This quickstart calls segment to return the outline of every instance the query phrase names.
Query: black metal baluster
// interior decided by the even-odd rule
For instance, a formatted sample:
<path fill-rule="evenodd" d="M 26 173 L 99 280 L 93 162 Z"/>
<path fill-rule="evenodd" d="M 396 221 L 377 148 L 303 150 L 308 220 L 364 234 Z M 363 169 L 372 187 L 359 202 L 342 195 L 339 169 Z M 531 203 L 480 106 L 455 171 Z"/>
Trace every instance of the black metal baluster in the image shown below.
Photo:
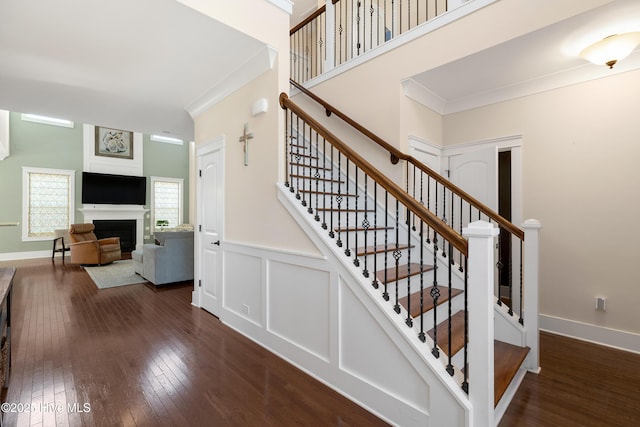
<path fill-rule="evenodd" d="M 385 231 L 384 254 L 384 287 L 383 298 L 387 301 L 389 301 L 388 286 L 388 215 L 389 217 L 388 210 L 388 191 L 385 190 L 385 207 L 384 211 L 385 219 Z M 378 249 L 376 248 L 374 251 Z"/>
<path fill-rule="evenodd" d="M 314 219 L 319 222 L 320 221 L 319 210 L 319 184 L 321 176 L 320 173 L 320 167 L 319 163 L 320 161 L 318 139 L 319 135 L 316 131 L 315 136 L 315 155 L 316 171 L 314 175 L 316 180 L 315 193 L 315 215 Z"/>
<path fill-rule="evenodd" d="M 290 126 L 290 110 L 286 109 L 285 112 L 285 129 L 286 133 L 285 138 L 285 169 L 285 186 L 290 188 L 291 184 L 289 180 L 290 180 L 290 163 L 289 159 L 292 141 L 293 141 Z"/>
<path fill-rule="evenodd" d="M 417 169 L 415 165 L 411 165 L 413 166 L 413 188 L 412 190 L 413 194 L 413 198 L 416 199 L 416 169 Z M 416 231 L 415 219 L 416 217 L 414 214 L 413 218 L 412 229 L 414 231 Z M 409 167 L 409 163 L 407 163 L 407 167 Z"/>
<path fill-rule="evenodd" d="M 451 323 L 452 317 L 452 273 L 453 267 L 451 261 L 448 265 L 448 290 L 449 294 L 448 303 L 448 341 L 449 345 L 448 352 L 448 363 L 446 369 L 448 373 L 452 376 L 454 375 L 454 369 L 452 363 L 452 327 Z M 453 247 L 449 241 L 448 246 L 449 258 L 453 260 Z M 444 247 L 445 242 L 443 242 Z"/>
<path fill-rule="evenodd" d="M 394 311 L 399 314 L 401 310 L 400 309 L 398 292 L 399 290 L 399 285 L 398 281 L 399 273 L 399 261 L 402 255 L 402 253 L 399 247 L 399 225 L 400 205 L 398 200 L 396 198 L 396 221 L 395 225 L 396 229 L 395 244 L 395 249 L 393 253 L 393 256 L 395 260 L 395 300 Z"/>
<path fill-rule="evenodd" d="M 296 116 L 297 139 L 296 156 L 296 199 L 299 200 L 301 199 L 300 188 L 300 165 L 299 167 L 300 159 L 300 117 Z"/>
<path fill-rule="evenodd" d="M 460 198 L 460 219 L 459 232 L 461 236 L 463 232 L 463 221 L 462 217 L 463 213 L 463 200 L 464 199 Z M 459 261 L 459 271 L 463 273 L 463 262 L 462 264 L 463 255 L 461 251 L 458 253 L 460 254 Z"/>
<path fill-rule="evenodd" d="M 354 203 L 356 211 L 356 215 L 354 217 L 354 240 L 353 247 L 356 248 L 358 247 L 358 219 L 357 212 L 359 204 L 359 196 L 358 175 L 359 173 L 358 166 L 354 164 L 355 182 L 355 203 Z M 353 260 L 355 267 L 360 265 L 359 259 L 357 253 L 357 249 Z M 364 216 L 364 220 L 366 220 L 366 207 L 365 209 Z M 366 205 L 366 193 L 365 195 L 365 207 Z M 350 256 L 350 253 L 346 255 Z M 347 245 L 348 247 L 351 245 Z"/>
<path fill-rule="evenodd" d="M 370 223 L 368 217 L 368 175 L 364 172 L 364 208 L 365 212 L 364 219 L 362 225 L 364 232 L 364 240 L 363 245 L 366 249 L 368 242 L 368 234 Z M 369 278 L 368 263 L 367 258 L 365 255 L 364 260 L 364 265 L 363 276 Z M 358 248 L 358 244 L 357 233 L 356 235 L 356 241 L 354 247 Z M 358 254 L 356 249 L 356 261 L 358 261 L 357 266 L 359 265 Z M 374 207 L 375 210 L 375 204 Z"/>
<path fill-rule="evenodd" d="M 345 174 L 346 186 L 346 190 L 345 194 L 346 198 L 346 230 L 345 236 L 346 234 L 346 242 L 345 255 L 350 257 L 351 253 L 349 241 L 349 237 L 351 233 L 349 231 L 350 220 L 349 201 L 350 200 L 349 185 L 350 180 L 349 175 L 349 158 L 347 157 Z M 354 211 L 355 218 L 357 218 L 357 211 L 357 207 Z M 356 220 L 354 224 L 357 224 L 357 219 Z"/>
<path fill-rule="evenodd" d="M 373 247 L 376 248 L 378 239 L 378 226 L 377 203 L 377 183 L 374 179 L 373 183 L 374 187 L 374 199 L 373 203 L 374 209 L 374 229 L 377 231 L 374 231 L 374 242 Z M 376 290 L 380 286 L 378 285 L 377 270 L 377 257 L 374 253 L 373 268 L 374 275 L 372 285 Z M 366 250 L 366 243 L 365 248 Z M 366 253 L 365 258 L 366 260 Z"/>
<path fill-rule="evenodd" d="M 437 347 L 437 328 L 438 324 L 437 319 L 437 310 L 438 302 L 440 295 L 440 291 L 438 287 L 437 273 L 438 267 L 437 261 L 438 243 L 438 236 L 436 232 L 434 232 L 433 242 L 434 246 L 433 257 L 433 283 L 432 287 L 430 291 L 430 295 L 433 301 L 433 326 L 434 324 L 433 333 L 433 344 L 432 353 L 434 357 L 439 358 L 439 350 Z"/>
<path fill-rule="evenodd" d="M 443 221 L 445 224 L 449 224 L 448 223 L 446 216 L 446 204 L 447 188 L 443 186 L 443 212 L 442 210 L 443 217 Z M 444 258 L 448 257 L 445 251 L 444 239 L 443 241 L 441 257 L 442 256 Z"/>
<path fill-rule="evenodd" d="M 431 186 L 431 179 L 430 175 L 427 179 L 427 208 L 430 212 L 431 210 L 431 194 L 430 190 Z M 431 242 L 430 238 L 431 234 L 430 226 L 428 224 L 427 229 L 427 237 L 426 241 L 429 245 Z"/>
<path fill-rule="evenodd" d="M 327 229 L 326 216 L 326 204 L 327 194 L 326 185 L 327 181 L 326 179 L 327 175 L 326 170 L 327 172 L 326 159 L 327 159 L 326 152 L 326 140 L 323 136 L 323 150 L 322 154 L 323 164 L 323 171 L 322 175 L 323 179 L 323 196 L 322 223 L 322 227 L 325 231 Z M 332 198 L 332 195 L 328 196 Z"/>
<path fill-rule="evenodd" d="M 520 240 L 520 308 L 519 313 L 520 311 L 519 323 L 524 326 L 524 307 L 523 302 L 524 304 L 523 285 L 523 240 Z"/>
<path fill-rule="evenodd" d="M 424 331 L 424 273 L 424 242 L 423 238 L 424 222 L 421 218 L 420 221 L 420 331 L 418 336 L 421 341 L 424 342 L 426 341 L 426 335 Z"/>
<path fill-rule="evenodd" d="M 411 281 L 411 231 L 410 227 L 407 227 L 407 239 L 408 244 L 407 253 L 407 317 L 405 322 L 409 327 L 413 327 L 413 321 L 411 317 Z M 411 217 L 411 210 L 407 210 L 410 217 Z M 409 218 L 409 223 L 411 218 Z"/>
<path fill-rule="evenodd" d="M 329 235 L 331 238 L 335 238 L 334 227 L 334 172 L 335 168 L 334 159 L 334 147 L 330 143 L 331 155 L 331 160 L 330 165 L 331 163 L 330 185 L 331 189 L 330 202 L 330 215 L 329 213 L 330 221 L 330 226 Z"/>
<path fill-rule="evenodd" d="M 342 247 L 343 245 L 341 238 L 341 232 L 342 234 L 341 225 L 341 218 L 342 214 L 341 209 L 341 204 L 343 200 L 342 191 L 341 192 L 342 181 L 338 185 L 338 194 L 336 198 L 338 211 L 337 220 L 338 218 L 337 228 L 338 234 L 336 243 L 338 247 Z M 338 149 L 338 175 L 340 182 L 342 177 L 341 161 L 342 153 Z M 348 176 L 347 181 L 348 183 Z"/>

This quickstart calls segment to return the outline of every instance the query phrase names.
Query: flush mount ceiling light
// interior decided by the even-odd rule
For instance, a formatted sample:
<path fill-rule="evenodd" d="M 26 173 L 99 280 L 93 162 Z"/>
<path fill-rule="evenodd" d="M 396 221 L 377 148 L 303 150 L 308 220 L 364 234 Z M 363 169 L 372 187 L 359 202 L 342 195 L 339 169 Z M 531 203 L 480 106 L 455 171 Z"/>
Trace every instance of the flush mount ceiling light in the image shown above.
<path fill-rule="evenodd" d="M 630 33 L 618 34 L 609 36 L 587 47 L 580 52 L 581 57 L 597 65 L 607 65 L 611 69 L 618 61 L 627 57 L 640 43 L 640 32 L 628 32 Z"/>

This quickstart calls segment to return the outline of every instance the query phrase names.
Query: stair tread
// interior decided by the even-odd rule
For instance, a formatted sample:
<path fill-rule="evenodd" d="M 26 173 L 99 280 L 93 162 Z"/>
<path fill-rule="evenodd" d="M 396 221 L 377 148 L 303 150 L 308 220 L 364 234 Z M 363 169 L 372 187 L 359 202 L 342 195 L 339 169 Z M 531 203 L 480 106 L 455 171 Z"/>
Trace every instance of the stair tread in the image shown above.
<path fill-rule="evenodd" d="M 342 228 L 335 228 L 334 231 L 339 232 L 350 232 L 371 231 L 381 231 L 386 229 L 387 230 L 392 230 L 395 228 L 391 227 L 370 227 L 366 229 L 362 227 L 344 227 Z"/>
<path fill-rule="evenodd" d="M 354 208 L 346 209 L 337 209 L 337 207 L 332 208 L 328 207 L 325 207 L 321 208 L 317 208 L 318 211 L 329 211 L 339 213 L 351 212 L 355 213 L 366 212 L 374 212 L 374 210 L 370 209 L 360 209 Z"/>
<path fill-rule="evenodd" d="M 428 331 L 428 335 L 434 340 L 434 329 L 437 331 L 437 344 L 447 356 L 449 352 L 451 348 L 451 355 L 456 354 L 464 345 L 464 331 L 465 315 L 464 311 L 460 311 L 451 316 L 451 343 L 449 343 L 448 329 L 449 319 L 447 319 L 440 323 L 437 327 Z"/>
<path fill-rule="evenodd" d="M 376 276 L 382 283 L 391 283 L 412 276 L 420 274 L 421 270 L 421 267 L 419 263 L 412 263 L 408 264 L 400 265 L 396 268 L 395 266 L 388 268 L 385 270 L 380 270 L 376 272 Z M 428 265 L 422 264 L 422 272 L 426 272 L 433 269 L 433 265 Z M 385 276 L 387 278 L 386 282 L 384 280 Z"/>
<path fill-rule="evenodd" d="M 341 194 L 334 192 L 329 192 L 310 190 L 300 190 L 300 192 L 308 193 L 313 194 L 328 195 L 333 196 L 337 196 L 339 195 L 343 197 L 358 197 L 357 195 L 353 194 Z"/>
<path fill-rule="evenodd" d="M 494 342 L 494 406 L 498 404 L 504 393 L 521 366 L 530 350 L 530 347 L 522 347 L 496 340 Z"/>
<path fill-rule="evenodd" d="M 340 180 L 332 180 L 329 178 L 324 178 L 320 177 L 320 178 L 311 177 L 304 175 L 292 174 L 291 173 L 290 178 L 309 179 L 323 181 L 338 183 L 344 183 L 344 181 Z"/>
<path fill-rule="evenodd" d="M 357 255 L 358 256 L 368 255 L 373 254 L 388 252 L 394 251 L 396 248 L 396 244 L 389 244 L 385 246 L 384 244 L 379 244 L 381 245 L 373 246 L 361 247 L 356 249 Z M 415 247 L 414 245 L 410 246 L 405 244 L 397 245 L 397 249 L 402 250 Z"/>
<path fill-rule="evenodd" d="M 411 310 L 410 314 L 414 319 L 420 315 L 420 296 L 421 292 L 417 291 L 408 296 L 400 298 L 399 303 L 407 310 L 409 298 L 410 300 L 410 304 Z M 440 296 L 438 299 L 438 305 L 439 305 L 458 295 L 464 293 L 461 289 L 451 288 L 451 295 L 449 292 L 449 288 L 442 286 L 436 286 L 440 292 Z M 424 288 L 422 292 L 423 296 L 423 314 L 434 308 L 434 301 L 430 294 L 432 287 L 433 286 Z M 432 270 L 432 266 L 430 266 Z"/>

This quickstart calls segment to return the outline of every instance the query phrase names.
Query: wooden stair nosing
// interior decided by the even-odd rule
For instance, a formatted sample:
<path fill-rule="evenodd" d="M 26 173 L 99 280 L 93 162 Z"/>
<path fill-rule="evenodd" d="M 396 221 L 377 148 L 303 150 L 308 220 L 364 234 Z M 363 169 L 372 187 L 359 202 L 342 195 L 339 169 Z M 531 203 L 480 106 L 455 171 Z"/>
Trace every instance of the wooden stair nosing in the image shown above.
<path fill-rule="evenodd" d="M 413 245 L 410 246 L 406 244 L 402 244 L 397 246 L 397 248 L 395 244 L 386 245 L 382 244 L 381 245 L 356 248 L 356 252 L 357 256 L 371 255 L 380 253 L 391 252 L 397 249 L 402 250 L 416 247 Z"/>
<path fill-rule="evenodd" d="M 406 310 L 409 305 L 408 302 L 410 298 L 410 306 L 411 310 L 410 314 L 412 318 L 416 318 L 420 316 L 420 291 L 417 291 L 408 296 L 400 298 L 399 302 Z M 437 305 L 440 305 L 452 298 L 463 293 L 461 289 L 451 288 L 451 295 L 449 292 L 449 287 L 437 286 L 440 293 Z M 422 290 L 423 296 L 423 313 L 427 312 L 434 308 L 434 301 L 430 294 L 432 286 L 426 287 Z"/>
<path fill-rule="evenodd" d="M 337 232 L 356 232 L 371 231 L 375 231 L 392 230 L 395 228 L 393 227 L 386 227 L 380 226 L 378 227 L 370 227 L 366 229 L 362 227 L 353 227 L 335 228 L 334 231 Z"/>
<path fill-rule="evenodd" d="M 434 328 L 437 332 L 437 345 L 447 356 L 448 354 L 455 355 L 464 345 L 464 327 L 465 315 L 464 311 L 460 311 L 451 316 L 451 343 L 449 343 L 448 329 L 449 319 L 446 319 L 438 325 L 426 333 L 434 340 Z"/>
<path fill-rule="evenodd" d="M 423 264 L 422 267 L 422 271 L 419 263 L 411 263 L 397 266 L 393 266 L 384 270 L 380 270 L 376 272 L 376 276 L 381 283 L 386 284 L 401 280 L 410 276 L 418 275 L 422 272 L 427 272 L 432 270 L 434 266 Z M 386 276 L 387 282 L 383 281 Z"/>
<path fill-rule="evenodd" d="M 496 406 L 525 360 L 530 350 L 530 347 L 521 347 L 507 343 L 498 340 L 494 340 L 494 406 Z"/>

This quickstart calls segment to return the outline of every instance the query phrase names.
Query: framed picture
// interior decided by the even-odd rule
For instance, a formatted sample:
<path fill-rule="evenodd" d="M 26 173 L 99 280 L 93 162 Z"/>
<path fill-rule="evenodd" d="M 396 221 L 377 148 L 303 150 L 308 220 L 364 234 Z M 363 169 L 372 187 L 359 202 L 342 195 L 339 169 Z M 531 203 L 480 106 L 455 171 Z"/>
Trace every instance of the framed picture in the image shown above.
<path fill-rule="evenodd" d="M 98 156 L 112 157 L 126 159 L 133 159 L 133 132 L 103 127 L 95 126 L 95 155 Z"/>

